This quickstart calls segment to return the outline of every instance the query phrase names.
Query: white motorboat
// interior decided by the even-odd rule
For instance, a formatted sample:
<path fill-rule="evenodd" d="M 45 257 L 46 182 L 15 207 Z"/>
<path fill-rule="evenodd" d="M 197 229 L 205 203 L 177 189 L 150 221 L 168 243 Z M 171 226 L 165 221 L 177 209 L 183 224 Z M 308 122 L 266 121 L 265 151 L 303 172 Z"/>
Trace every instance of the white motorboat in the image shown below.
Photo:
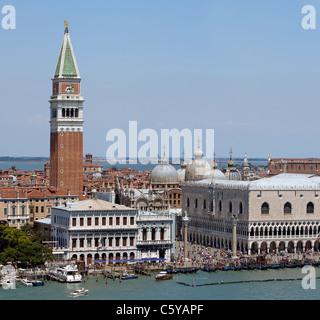
<path fill-rule="evenodd" d="M 79 296 L 87 294 L 89 291 L 89 290 L 83 288 L 81 289 L 76 290 L 71 293 L 72 296 Z"/>
<path fill-rule="evenodd" d="M 27 279 L 21 279 L 21 283 L 27 286 L 33 286 L 33 285 L 32 281 L 31 281 Z"/>
<path fill-rule="evenodd" d="M 78 270 L 78 269 L 76 265 L 67 265 L 63 267 L 59 267 L 54 271 L 52 273 L 53 276 L 64 282 L 71 283 L 81 282 L 82 280 L 82 276 Z"/>

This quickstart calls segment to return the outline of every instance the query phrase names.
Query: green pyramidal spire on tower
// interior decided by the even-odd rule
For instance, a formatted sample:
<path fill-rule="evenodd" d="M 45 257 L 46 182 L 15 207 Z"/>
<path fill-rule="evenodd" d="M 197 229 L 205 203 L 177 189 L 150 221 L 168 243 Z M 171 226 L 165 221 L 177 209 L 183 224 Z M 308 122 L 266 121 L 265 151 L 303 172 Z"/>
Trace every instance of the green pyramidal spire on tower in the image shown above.
<path fill-rule="evenodd" d="M 76 61 L 72 46 L 70 37 L 68 29 L 67 23 L 64 24 L 66 25 L 64 37 L 59 56 L 55 72 L 54 77 L 79 77 L 80 79 L 80 76 Z"/>

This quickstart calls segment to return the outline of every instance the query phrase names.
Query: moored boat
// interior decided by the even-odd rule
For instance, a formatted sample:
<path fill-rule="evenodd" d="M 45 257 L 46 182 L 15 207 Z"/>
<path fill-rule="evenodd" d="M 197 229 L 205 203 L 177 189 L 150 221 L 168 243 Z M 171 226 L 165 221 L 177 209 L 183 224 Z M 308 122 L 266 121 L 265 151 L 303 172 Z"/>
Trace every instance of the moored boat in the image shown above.
<path fill-rule="evenodd" d="M 21 279 L 21 283 L 24 285 L 29 286 L 33 286 L 32 281 L 31 281 L 27 279 Z"/>
<path fill-rule="evenodd" d="M 154 279 L 159 280 L 168 280 L 173 278 L 173 277 L 170 273 L 169 275 L 166 271 L 162 271 L 154 277 L 156 278 Z"/>
<path fill-rule="evenodd" d="M 66 266 L 57 268 L 55 271 L 51 272 L 51 275 L 58 280 L 63 282 L 72 283 L 81 282 L 82 280 L 82 276 L 78 270 L 77 266 L 69 265 Z"/>
<path fill-rule="evenodd" d="M 123 274 L 121 278 L 123 280 L 134 279 L 138 278 L 138 276 L 134 274 L 130 274 L 126 272 L 126 273 Z"/>

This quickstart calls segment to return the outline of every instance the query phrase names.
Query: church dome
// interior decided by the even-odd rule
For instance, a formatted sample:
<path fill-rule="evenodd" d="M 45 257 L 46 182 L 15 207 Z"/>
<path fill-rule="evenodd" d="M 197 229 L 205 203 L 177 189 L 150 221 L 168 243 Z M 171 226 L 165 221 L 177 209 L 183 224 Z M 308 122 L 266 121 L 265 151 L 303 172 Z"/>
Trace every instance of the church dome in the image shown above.
<path fill-rule="evenodd" d="M 176 170 L 173 166 L 169 164 L 165 156 L 162 159 L 161 164 L 157 165 L 152 171 L 151 176 L 151 183 L 156 184 L 174 184 L 178 183 L 178 175 Z"/>
<path fill-rule="evenodd" d="M 228 167 L 226 169 L 225 174 L 225 178 L 228 180 L 242 180 L 240 172 L 234 167 L 234 163 L 232 159 L 232 150 L 230 150 L 230 159 L 228 163 Z"/>
<path fill-rule="evenodd" d="M 212 178 L 212 179 L 217 180 L 226 180 L 226 178 L 222 171 L 221 171 L 218 169 L 212 169 L 212 174 L 211 172 Z"/>
<path fill-rule="evenodd" d="M 203 158 L 203 151 L 198 148 L 199 149 L 195 151 L 194 155 L 195 159 L 193 159 L 191 163 L 187 165 L 186 170 L 185 180 L 188 181 L 197 181 L 205 179 L 210 179 L 211 177 L 211 167 L 209 163 Z"/>
<path fill-rule="evenodd" d="M 215 152 L 213 155 L 213 160 L 211 164 L 212 169 L 211 172 L 211 178 L 215 180 L 225 180 L 226 178 L 224 174 L 221 170 L 218 169 L 218 165 L 215 159 Z"/>
<path fill-rule="evenodd" d="M 235 168 L 229 168 L 226 170 L 225 177 L 228 180 L 241 180 L 241 175 L 239 171 Z"/>
<path fill-rule="evenodd" d="M 185 175 L 186 169 L 182 167 L 181 168 L 177 170 L 178 182 L 181 183 L 185 181 Z"/>

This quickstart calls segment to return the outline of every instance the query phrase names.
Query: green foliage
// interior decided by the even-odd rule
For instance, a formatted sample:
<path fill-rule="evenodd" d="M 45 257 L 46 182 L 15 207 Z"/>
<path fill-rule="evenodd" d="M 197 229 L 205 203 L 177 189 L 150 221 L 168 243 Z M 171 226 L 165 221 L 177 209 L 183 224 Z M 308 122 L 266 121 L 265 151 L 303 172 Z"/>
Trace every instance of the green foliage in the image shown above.
<path fill-rule="evenodd" d="M 0 226 L 0 259 L 1 263 L 24 261 L 28 262 L 34 266 L 37 265 L 42 265 L 45 261 L 53 258 L 51 249 L 46 246 L 42 245 L 40 241 L 41 237 L 40 235 L 35 236 L 30 239 L 27 234 L 30 234 L 30 230 L 29 228 L 21 230 L 6 226 Z"/>

